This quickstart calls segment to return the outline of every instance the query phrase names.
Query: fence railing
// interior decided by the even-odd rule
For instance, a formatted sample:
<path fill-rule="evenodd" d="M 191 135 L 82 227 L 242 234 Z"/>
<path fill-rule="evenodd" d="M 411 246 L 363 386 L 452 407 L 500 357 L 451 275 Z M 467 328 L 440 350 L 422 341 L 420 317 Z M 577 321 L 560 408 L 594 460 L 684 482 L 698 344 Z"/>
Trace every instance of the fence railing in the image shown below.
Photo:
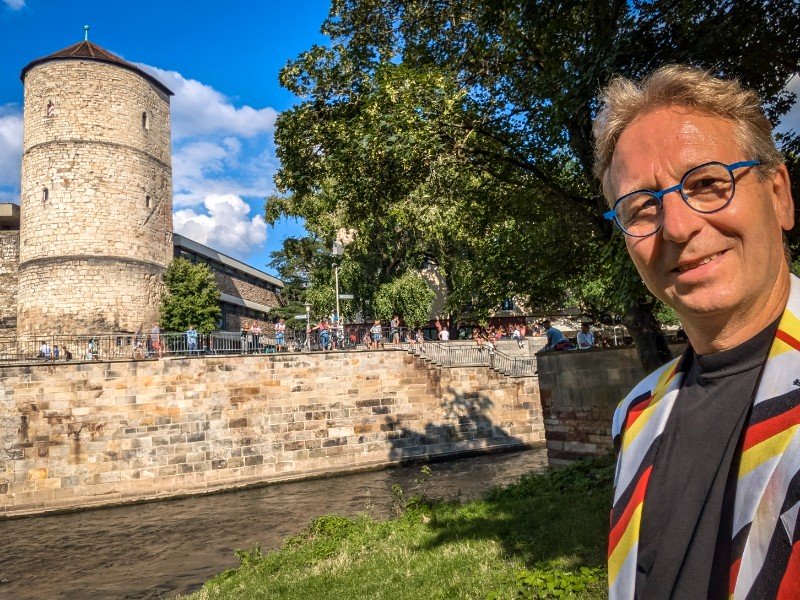
<path fill-rule="evenodd" d="M 22 336 L 0 338 L 0 363 L 47 361 L 121 360 L 155 358 L 173 355 L 261 353 L 273 352 L 277 349 L 275 335 L 219 331 L 206 334 L 166 333 L 141 335 L 131 334 Z"/>
<path fill-rule="evenodd" d="M 377 338 L 368 326 L 346 326 L 338 330 L 334 328 L 324 332 L 314 328 L 307 337 L 305 329 L 295 329 L 287 328 L 282 339 L 278 338 L 274 331 L 259 333 L 247 331 L 217 331 L 205 334 L 190 334 L 186 332 L 176 332 L 139 334 L 57 335 L 23 335 L 15 337 L 0 337 L 0 364 L 45 361 L 122 360 L 156 358 L 173 355 L 269 353 L 279 350 L 300 351 L 332 350 L 400 347 L 408 338 L 408 329 L 383 327 Z"/>
<path fill-rule="evenodd" d="M 498 372 L 511 377 L 534 376 L 537 372 L 536 356 L 513 356 L 485 345 L 481 346 L 476 346 L 438 342 L 424 342 L 420 344 L 408 344 L 408 350 L 431 361 L 436 364 L 447 367 L 470 366 L 486 366 Z"/>

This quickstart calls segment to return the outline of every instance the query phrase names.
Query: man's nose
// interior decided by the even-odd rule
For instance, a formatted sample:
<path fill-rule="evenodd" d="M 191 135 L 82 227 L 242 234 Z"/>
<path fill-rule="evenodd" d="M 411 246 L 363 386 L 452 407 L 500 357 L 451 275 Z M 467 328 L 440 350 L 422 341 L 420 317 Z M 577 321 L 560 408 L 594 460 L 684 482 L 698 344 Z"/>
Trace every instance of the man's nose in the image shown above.
<path fill-rule="evenodd" d="M 687 205 L 678 191 L 676 191 L 665 195 L 662 199 L 663 222 L 660 233 L 664 240 L 680 243 L 686 242 L 704 226 L 706 222 L 704 216 Z"/>

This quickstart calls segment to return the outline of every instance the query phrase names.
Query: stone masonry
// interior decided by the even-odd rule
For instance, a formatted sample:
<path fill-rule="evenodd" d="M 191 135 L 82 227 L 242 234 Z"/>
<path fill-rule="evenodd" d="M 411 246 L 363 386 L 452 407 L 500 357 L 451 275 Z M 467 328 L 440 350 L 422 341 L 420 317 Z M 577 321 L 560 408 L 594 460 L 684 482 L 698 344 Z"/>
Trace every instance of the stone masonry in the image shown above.
<path fill-rule="evenodd" d="M 160 275 L 172 257 L 172 201 L 169 94 L 136 69 L 97 60 L 46 58 L 24 69 L 24 143 L 21 185 L 21 215 L 18 308 L 18 333 L 32 333 L 130 331 L 150 327 L 156 320 L 161 284 Z"/>
<path fill-rule="evenodd" d="M 16 322 L 16 311 L 18 283 L 17 271 L 19 260 L 19 231 L 13 230 L 0 230 L 0 335 L 4 335 L 8 332 L 13 333 Z"/>
<path fill-rule="evenodd" d="M 616 407 L 627 394 L 646 374 L 634 347 L 581 351 L 540 353 L 537 357 L 541 403 L 543 412 L 549 463 L 553 465 L 566 464 L 585 457 L 603 455 L 613 450 L 611 431 L 612 418 Z M 676 357 L 682 352 L 686 345 L 676 345 L 671 348 Z"/>
<path fill-rule="evenodd" d="M 543 427 L 536 378 L 509 379 L 483 367 L 445 369 L 427 364 L 400 350 L 350 353 L 257 355 L 102 363 L 79 363 L 0 367 L 0 515 L 9 516 L 166 497 L 379 466 L 422 458 L 529 445 L 543 441 Z"/>

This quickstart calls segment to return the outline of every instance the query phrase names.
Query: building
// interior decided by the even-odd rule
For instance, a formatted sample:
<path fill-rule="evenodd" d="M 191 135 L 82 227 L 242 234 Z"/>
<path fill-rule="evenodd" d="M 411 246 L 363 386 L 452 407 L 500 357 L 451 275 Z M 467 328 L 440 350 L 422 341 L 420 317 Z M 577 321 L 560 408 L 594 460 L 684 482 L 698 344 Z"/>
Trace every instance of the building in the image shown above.
<path fill-rule="evenodd" d="M 263 326 L 270 318 L 270 309 L 280 305 L 280 295 L 283 285 L 281 281 L 238 260 L 178 234 L 173 234 L 174 254 L 176 258 L 184 258 L 194 263 L 207 264 L 211 269 L 221 294 L 220 303 L 222 311 L 220 330 L 236 330 L 256 322 Z"/>
<path fill-rule="evenodd" d="M 24 86 L 24 135 L 19 208 L 12 204 L 0 205 L 0 328 L 9 333 L 25 334 L 134 332 L 149 329 L 158 319 L 159 298 L 163 292 L 162 273 L 175 255 L 210 264 L 220 285 L 226 327 L 235 327 L 255 321 L 267 322 L 269 309 L 280 304 L 281 281 L 187 238 L 173 235 L 170 112 L 171 91 L 155 77 L 87 40 L 26 64 L 20 76 Z"/>

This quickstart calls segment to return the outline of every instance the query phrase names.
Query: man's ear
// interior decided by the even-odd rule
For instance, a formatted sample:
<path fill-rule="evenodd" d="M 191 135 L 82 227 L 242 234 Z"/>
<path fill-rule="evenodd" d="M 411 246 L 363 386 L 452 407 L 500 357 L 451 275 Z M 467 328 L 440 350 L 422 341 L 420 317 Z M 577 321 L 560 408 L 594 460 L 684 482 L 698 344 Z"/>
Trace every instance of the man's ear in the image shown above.
<path fill-rule="evenodd" d="M 791 185 L 787 169 L 785 164 L 781 164 L 775 171 L 772 180 L 772 194 L 775 213 L 781 226 L 784 231 L 788 231 L 792 229 L 794 225 L 794 204 L 791 191 Z"/>

